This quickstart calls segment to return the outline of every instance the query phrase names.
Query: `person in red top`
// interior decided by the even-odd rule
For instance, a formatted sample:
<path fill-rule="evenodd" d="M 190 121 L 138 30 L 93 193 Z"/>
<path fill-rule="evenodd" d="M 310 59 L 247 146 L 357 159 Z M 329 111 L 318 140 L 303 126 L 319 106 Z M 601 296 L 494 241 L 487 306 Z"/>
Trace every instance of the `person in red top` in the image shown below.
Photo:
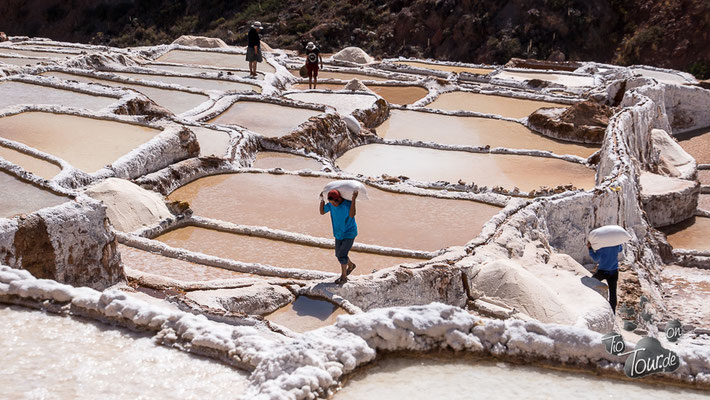
<path fill-rule="evenodd" d="M 309 89 L 315 89 L 317 84 L 317 79 L 319 67 L 318 68 L 318 63 L 320 60 L 320 68 L 323 69 L 323 63 L 319 48 L 312 42 L 308 42 L 306 46 L 306 68 L 308 72 L 309 82 Z"/>

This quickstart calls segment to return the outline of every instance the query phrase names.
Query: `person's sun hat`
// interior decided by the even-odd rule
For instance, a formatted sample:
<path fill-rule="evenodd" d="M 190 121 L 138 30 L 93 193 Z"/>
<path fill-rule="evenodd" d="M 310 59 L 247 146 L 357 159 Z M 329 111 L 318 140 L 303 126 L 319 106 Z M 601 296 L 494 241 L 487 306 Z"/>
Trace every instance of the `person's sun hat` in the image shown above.
<path fill-rule="evenodd" d="M 315 44 L 312 42 L 308 42 L 306 46 L 306 49 L 311 50 L 315 48 Z"/>
<path fill-rule="evenodd" d="M 330 191 L 329 190 L 327 197 L 329 201 L 332 200 L 337 201 L 341 199 L 341 196 L 338 190 L 334 189 Z"/>
<path fill-rule="evenodd" d="M 259 29 L 263 29 L 262 25 L 260 21 L 254 21 L 251 26 L 252 28 Z"/>

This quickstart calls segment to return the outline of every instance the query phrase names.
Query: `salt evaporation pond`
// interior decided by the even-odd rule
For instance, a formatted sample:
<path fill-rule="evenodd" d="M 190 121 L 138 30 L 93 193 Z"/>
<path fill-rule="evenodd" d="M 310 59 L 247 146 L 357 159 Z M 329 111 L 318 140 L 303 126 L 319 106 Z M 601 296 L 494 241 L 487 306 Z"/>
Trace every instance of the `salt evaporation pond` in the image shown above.
<path fill-rule="evenodd" d="M 706 217 L 696 216 L 675 225 L 663 228 L 661 229 L 667 234 L 667 239 L 673 248 L 680 249 L 690 249 L 695 250 L 710 251 L 710 218 Z"/>
<path fill-rule="evenodd" d="M 695 158 L 698 164 L 710 164 L 710 127 L 704 128 L 681 134 L 676 136 L 681 147 L 692 156 Z"/>
<path fill-rule="evenodd" d="M 347 115 L 359 109 L 370 109 L 377 100 L 377 97 L 369 94 L 335 93 L 307 92 L 303 93 L 288 93 L 284 97 L 304 102 L 313 103 L 331 106 L 337 110 L 337 112 L 343 115 Z"/>
<path fill-rule="evenodd" d="M 262 152 L 257 153 L 253 166 L 255 168 L 267 169 L 278 168 L 291 171 L 295 171 L 305 169 L 309 169 L 315 171 L 320 171 L 324 165 L 319 162 L 311 158 L 287 153 L 262 151 Z"/>
<path fill-rule="evenodd" d="M 710 185 L 710 169 L 708 170 L 698 170 L 698 179 L 702 185 Z"/>
<path fill-rule="evenodd" d="M 495 78 L 508 79 L 522 82 L 528 80 L 537 79 L 563 85 L 567 87 L 587 87 L 594 86 L 594 77 L 590 76 L 575 75 L 569 74 L 552 73 L 504 70 L 495 76 Z"/>
<path fill-rule="evenodd" d="M 132 89 L 144 95 L 152 100 L 156 103 L 166 108 L 175 114 L 180 114 L 196 107 L 209 99 L 208 96 L 176 90 L 159 88 L 143 85 L 120 82 L 81 75 L 58 72 L 50 72 L 41 74 L 45 76 L 52 76 L 60 79 L 77 81 L 87 83 L 96 83 L 112 87 Z"/>
<path fill-rule="evenodd" d="M 21 180 L 3 171 L 0 171 L 0 188 L 2 188 L 2 195 L 0 195 L 0 218 L 11 218 L 18 215 L 34 212 L 46 207 L 50 207 L 62 204 L 70 200 L 69 198 L 57 195 Z"/>
<path fill-rule="evenodd" d="M 24 67 L 25 66 L 38 64 L 42 62 L 47 62 L 47 59 L 29 58 L 4 57 L 0 57 L 0 63 Z"/>
<path fill-rule="evenodd" d="M 235 399 L 246 390 L 248 373 L 225 366 L 214 361 L 158 345 L 148 336 L 75 318 L 48 315 L 42 312 L 14 307 L 0 306 L 0 346 L 3 350 L 3 365 L 0 377 L 3 398 L 12 399 L 80 400 L 107 399 Z"/>
<path fill-rule="evenodd" d="M 321 114 L 321 112 L 313 110 L 268 103 L 249 101 L 237 101 L 224 112 L 208 122 L 216 124 L 238 125 L 267 137 L 279 137 L 287 135 L 298 127 L 301 123 L 305 122 L 310 118 Z"/>
<path fill-rule="evenodd" d="M 10 106 L 21 105 L 55 105 L 85 109 L 96 111 L 100 110 L 118 101 L 118 99 L 112 97 L 84 94 L 84 93 L 61 89 L 35 84 L 30 84 L 22 82 L 8 81 L 4 82 L 0 82 L 0 109 Z"/>
<path fill-rule="evenodd" d="M 695 390 L 645 385 L 641 383 L 615 380 L 586 374 L 566 372 L 507 363 L 447 357 L 418 357 L 390 356 L 378 361 L 372 366 L 350 378 L 345 387 L 334 396 L 334 400 L 366 399 L 373 400 L 407 399 L 416 400 L 445 399 L 449 400 L 498 399 L 598 399 L 680 399 L 684 400 L 707 399 L 707 393 Z"/>
<path fill-rule="evenodd" d="M 595 187 L 595 171 L 580 164 L 552 158 L 499 154 L 475 153 L 439 150 L 425 148 L 379 144 L 370 144 L 351 149 L 336 160 L 339 168 L 351 173 L 375 177 L 385 173 L 394 176 L 404 175 L 415 180 L 433 182 L 442 180 L 455 183 L 461 180 L 481 186 L 493 187 L 498 186 L 511 190 L 515 187 L 527 192 L 543 186 L 554 187 L 560 185 L 573 184 L 576 188 L 589 189 Z"/>
<path fill-rule="evenodd" d="M 641 68 L 632 68 L 631 71 L 635 73 L 643 76 L 648 78 L 652 78 L 662 83 L 673 84 L 685 84 L 690 83 L 679 74 L 661 71 L 647 69 Z"/>
<path fill-rule="evenodd" d="M 37 51 L 25 50 L 7 47 L 0 46 L 0 53 L 5 54 L 14 54 L 31 57 L 57 58 L 65 58 L 74 57 L 80 54 L 65 53 L 49 51 Z"/>
<path fill-rule="evenodd" d="M 333 179 L 259 173 L 238 173 L 218 175 L 202 178 L 185 185 L 168 196 L 169 200 L 188 201 L 195 215 L 246 225 L 262 226 L 320 237 L 332 238 L 332 230 L 329 215 L 320 216 L 318 208 L 320 191 Z M 431 251 L 454 245 L 463 245 L 477 236 L 485 223 L 502 209 L 497 206 L 466 200 L 458 200 L 392 193 L 372 187 L 367 187 L 369 200 L 359 200 L 357 206 L 358 242 L 393 247 Z"/>
<path fill-rule="evenodd" d="M 124 245 L 119 244 L 118 249 L 121 255 L 121 260 L 126 267 L 145 272 L 187 282 L 204 281 L 245 277 L 251 275 L 220 268 L 203 265 L 164 256 Z"/>
<path fill-rule="evenodd" d="M 32 156 L 2 145 L 0 143 L 0 157 L 1 157 L 10 162 L 21 167 L 27 171 L 46 179 L 51 179 L 58 174 L 62 170 L 59 166 L 45 160 Z"/>
<path fill-rule="evenodd" d="M 350 81 L 354 79 L 357 79 L 361 81 L 386 81 L 391 79 L 377 76 L 368 75 L 364 73 L 345 72 L 341 72 L 327 71 L 320 70 L 317 78 L 320 83 L 323 79 L 330 79 L 346 81 Z M 301 78 L 298 70 L 291 70 L 292 74 L 297 77 Z M 308 79 L 307 77 L 301 79 Z"/>
<path fill-rule="evenodd" d="M 707 306 L 707 299 L 710 298 L 710 272 L 706 269 L 694 268 L 675 265 L 664 265 L 661 274 L 663 285 L 663 292 L 666 298 L 665 304 L 673 315 L 681 315 L 686 317 L 682 320 L 684 324 L 692 324 L 697 327 L 710 328 L 710 307 Z"/>
<path fill-rule="evenodd" d="M 171 76 L 154 74 L 132 73 L 112 71 L 119 76 L 140 80 L 155 81 L 170 84 L 176 84 L 188 87 L 198 88 L 204 90 L 232 91 L 253 92 L 261 93 L 261 87 L 256 85 L 220 79 L 216 79 L 176 76 Z"/>
<path fill-rule="evenodd" d="M 482 68 L 459 66 L 446 65 L 430 63 L 411 61 L 396 61 L 395 64 L 410 66 L 414 67 L 427 69 L 439 71 L 460 73 L 463 72 L 474 74 L 486 75 L 495 70 L 491 68 Z"/>
<path fill-rule="evenodd" d="M 425 107 L 430 108 L 452 111 L 467 111 L 498 115 L 511 118 L 523 118 L 528 116 L 533 112 L 542 107 L 570 107 L 566 105 L 549 102 L 540 101 L 501 96 L 459 91 L 442 94 L 434 101 Z"/>
<path fill-rule="evenodd" d="M 422 112 L 403 110 L 391 110 L 389 118 L 377 128 L 377 135 L 386 139 L 409 139 L 413 141 L 433 142 L 443 144 L 454 144 L 474 146 L 482 146 L 489 145 L 493 148 L 498 147 L 521 149 L 547 150 L 557 154 L 569 154 L 576 155 L 586 158 L 598 150 L 598 146 L 567 143 L 551 139 L 533 132 L 522 124 L 503 120 L 473 117 L 451 116 Z"/>
<path fill-rule="evenodd" d="M 170 63 L 202 65 L 221 67 L 245 69 L 249 69 L 249 64 L 246 60 L 246 54 L 240 54 L 203 51 L 176 50 L 171 50 L 154 61 Z M 258 64 L 257 69 L 263 72 L 271 73 L 275 72 L 275 69 L 265 61 Z"/>
<path fill-rule="evenodd" d="M 113 162 L 161 132 L 159 130 L 138 125 L 71 115 L 42 112 L 26 112 L 10 116 L 0 118 L 0 136 L 6 139 L 13 140 L 63 159 L 73 166 L 86 172 L 94 172 Z"/>
<path fill-rule="evenodd" d="M 239 76 L 251 79 L 255 78 L 250 78 L 248 69 L 217 68 L 201 67 L 203 68 L 186 66 L 174 65 L 152 64 L 145 64 L 144 67 L 158 70 L 178 73 L 197 74 L 216 74 L 223 73 L 227 75 L 232 74 L 232 76 Z M 265 77 L 264 73 L 257 71 L 257 80 L 263 80 Z"/>
<path fill-rule="evenodd" d="M 328 301 L 304 296 L 298 296 L 295 301 L 284 307 L 264 317 L 272 322 L 286 327 L 297 332 L 304 332 L 316 329 L 325 326 L 333 325 L 336 321 L 338 316 L 348 314 L 345 310 Z"/>
<path fill-rule="evenodd" d="M 428 94 L 428 90 L 424 88 L 416 86 L 394 85 L 373 85 L 371 84 L 366 87 L 383 98 L 389 103 L 402 105 L 407 104 L 411 104 L 423 98 Z M 345 90 L 345 85 L 328 83 L 324 84 L 319 83 L 316 89 L 341 90 Z M 308 90 L 308 84 L 295 84 L 291 88 L 295 90 Z"/>
<path fill-rule="evenodd" d="M 246 263 L 260 263 L 285 268 L 309 269 L 327 272 L 340 273 L 340 266 L 334 254 L 334 250 L 286 242 L 224 232 L 203 228 L 191 226 L 177 229 L 154 238 L 171 246 Z M 418 262 L 422 260 L 387 256 L 351 251 L 350 256 L 353 262 L 362 266 L 354 271 L 352 275 L 369 274 L 374 269 L 379 269 L 393 266 L 403 263 Z"/>
<path fill-rule="evenodd" d="M 195 133 L 200 147 L 200 156 L 207 156 L 226 157 L 230 144 L 230 135 L 226 132 L 214 129 L 203 127 L 188 126 L 189 129 Z"/>

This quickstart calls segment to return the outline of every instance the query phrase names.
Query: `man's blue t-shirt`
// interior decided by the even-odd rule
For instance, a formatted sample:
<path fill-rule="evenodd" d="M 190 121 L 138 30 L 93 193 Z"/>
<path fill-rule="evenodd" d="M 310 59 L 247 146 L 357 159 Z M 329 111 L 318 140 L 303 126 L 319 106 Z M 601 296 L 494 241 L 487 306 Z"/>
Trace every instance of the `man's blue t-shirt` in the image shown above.
<path fill-rule="evenodd" d="M 331 219 L 334 237 L 339 240 L 348 239 L 354 239 L 357 235 L 357 225 L 355 219 L 349 217 L 351 201 L 342 199 L 343 200 L 339 206 L 334 206 L 329 202 L 325 204 L 323 208 L 325 212 L 330 212 Z"/>
<path fill-rule="evenodd" d="M 595 251 L 591 248 L 589 248 L 589 254 L 594 261 L 599 263 L 599 270 L 603 271 L 612 272 L 618 270 L 618 255 L 622 250 L 622 245 L 616 246 L 604 247 Z"/>

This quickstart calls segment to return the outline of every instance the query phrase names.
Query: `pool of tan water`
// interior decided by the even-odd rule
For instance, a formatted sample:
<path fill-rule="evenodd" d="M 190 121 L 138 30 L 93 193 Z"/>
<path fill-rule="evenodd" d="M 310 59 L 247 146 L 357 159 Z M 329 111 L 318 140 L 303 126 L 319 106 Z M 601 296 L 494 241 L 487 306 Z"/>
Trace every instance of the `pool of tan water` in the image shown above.
<path fill-rule="evenodd" d="M 207 156 L 226 157 L 230 144 L 230 138 L 228 133 L 223 131 L 202 127 L 188 126 L 188 128 L 194 132 L 200 145 L 200 156 Z"/>
<path fill-rule="evenodd" d="M 249 64 L 246 60 L 246 54 L 231 54 L 215 52 L 201 51 L 177 50 L 172 50 L 159 57 L 156 61 L 162 62 L 184 64 L 205 65 L 210 66 L 244 69 L 249 70 Z M 275 69 L 265 61 L 257 64 L 257 70 L 261 72 L 270 73 L 275 72 Z"/>
<path fill-rule="evenodd" d="M 498 115 L 513 118 L 523 118 L 528 116 L 533 112 L 542 107 L 570 107 L 567 105 L 533 100 L 521 99 L 509 97 L 457 91 L 442 94 L 433 102 L 425 107 L 453 111 L 461 110 Z"/>
<path fill-rule="evenodd" d="M 591 374 L 575 373 L 500 362 L 440 356 L 388 356 L 351 377 L 343 389 L 334 395 L 333 400 L 367 399 L 372 400 L 400 399 L 417 400 L 443 399 L 454 400 L 485 399 L 542 399 L 549 400 L 586 399 L 701 399 L 707 397 L 702 391 L 650 385 L 642 383 L 600 378 Z"/>
<path fill-rule="evenodd" d="M 697 327 L 710 328 L 710 307 L 706 307 L 710 299 L 710 273 L 705 269 L 693 268 L 674 265 L 665 265 L 661 271 L 662 285 L 664 296 L 664 302 L 669 311 L 684 324 L 691 324 Z"/>
<path fill-rule="evenodd" d="M 265 174 L 238 173 L 205 177 L 185 185 L 168 196 L 169 200 L 188 201 L 196 215 L 247 225 L 262 226 L 315 236 L 333 238 L 330 215 L 319 215 L 319 195 L 323 187 L 333 179 L 326 178 Z M 455 245 L 463 245 L 477 236 L 486 222 L 502 209 L 496 206 L 465 200 L 455 200 L 391 193 L 368 186 L 369 200 L 358 200 L 357 205 L 358 242 L 394 247 L 432 251 Z"/>
<path fill-rule="evenodd" d="M 495 154 L 483 154 L 379 144 L 372 144 L 353 148 L 337 159 L 337 165 L 347 172 L 369 176 L 378 176 L 384 173 L 394 176 L 404 175 L 413 179 L 432 182 L 443 180 L 455 183 L 461 179 L 466 182 L 489 187 L 501 186 L 510 190 L 516 187 L 523 191 L 529 191 L 544 186 L 554 187 L 560 185 L 572 184 L 578 188 L 591 189 L 595 184 L 595 171 L 579 164 L 556 159 L 527 156 Z"/>
<path fill-rule="evenodd" d="M 230 70 L 224 70 L 209 68 L 202 68 L 186 66 L 154 64 L 147 64 L 143 67 L 164 71 L 180 73 L 195 74 L 217 74 L 222 71 L 226 75 L 231 71 L 232 76 L 252 79 L 254 78 L 250 78 L 248 69 Z M 263 80 L 265 77 L 264 73 L 257 71 L 257 80 Z"/>
<path fill-rule="evenodd" d="M 3 370 L 0 374 L 0 385 L 3 389 L 2 397 L 8 399 L 80 400 L 106 399 L 233 399 L 246 391 L 249 374 L 214 361 L 156 344 L 151 337 L 77 318 L 55 316 L 37 311 L 0 305 L 0 345 L 3 349 Z"/>
<path fill-rule="evenodd" d="M 0 82 L 0 109 L 10 106 L 25 104 L 32 105 L 57 105 L 69 107 L 88 109 L 94 111 L 100 110 L 118 101 L 118 99 L 112 97 L 91 95 L 68 90 L 58 89 L 46 86 L 11 81 L 9 82 Z"/>
<path fill-rule="evenodd" d="M 263 151 L 258 153 L 257 154 L 253 166 L 255 168 L 270 169 L 278 167 L 285 170 L 294 171 L 305 169 L 309 169 L 315 171 L 320 171 L 324 165 L 319 162 L 309 157 L 300 156 L 287 153 Z"/>
<path fill-rule="evenodd" d="M 541 72 L 513 71 L 505 70 L 495 75 L 496 78 L 513 80 L 522 82 L 528 80 L 537 79 L 563 85 L 569 87 L 585 87 L 594 85 L 594 78 L 591 76 L 582 76 L 566 74 L 545 73 Z"/>
<path fill-rule="evenodd" d="M 119 244 L 118 249 L 121 255 L 122 262 L 127 267 L 148 273 L 188 282 L 201 281 L 205 281 L 246 277 L 251 275 L 224 269 L 194 263 L 168 257 Z"/>
<path fill-rule="evenodd" d="M 270 137 L 278 137 L 287 135 L 298 127 L 301 123 L 305 122 L 311 117 L 321 114 L 321 112 L 313 110 L 279 105 L 275 104 L 250 101 L 238 101 L 217 117 L 208 122 L 218 124 L 238 125 L 265 136 Z"/>
<path fill-rule="evenodd" d="M 11 65 L 20 66 L 22 67 L 30 65 L 30 66 L 38 64 L 44 61 L 49 61 L 45 59 L 30 58 L 26 58 L 4 57 L 0 57 L 0 63 Z"/>
<path fill-rule="evenodd" d="M 131 124 L 70 115 L 48 113 L 42 112 L 27 112 L 16 115 L 0 118 L 0 136 L 18 142 L 63 159 L 75 167 L 89 173 L 94 172 L 113 162 L 122 156 L 159 134 L 159 130 Z"/>
<path fill-rule="evenodd" d="M 698 205 L 698 209 L 704 210 L 710 212 L 710 194 L 702 194 L 699 196 Z"/>
<path fill-rule="evenodd" d="M 336 109 L 339 114 L 347 115 L 359 109 L 369 109 L 377 101 L 377 97 L 367 94 L 330 93 L 309 92 L 307 93 L 291 93 L 284 96 L 291 99 L 309 103 L 321 104 L 330 106 Z"/>
<path fill-rule="evenodd" d="M 391 110 L 389 119 L 377 128 L 378 136 L 388 139 L 409 139 L 413 141 L 433 142 L 443 144 L 456 144 L 474 146 L 482 146 L 489 145 L 493 148 L 500 147 L 519 149 L 526 149 L 547 150 L 557 154 L 572 154 L 586 158 L 599 149 L 597 146 L 583 145 L 557 141 L 535 133 L 523 125 L 515 122 L 485 118 L 451 116 L 422 112 L 403 110 Z"/>
<path fill-rule="evenodd" d="M 695 158 L 698 164 L 710 164 L 710 127 L 706 127 L 695 131 L 681 134 L 676 136 L 681 147 L 692 156 Z"/>
<path fill-rule="evenodd" d="M 197 227 L 185 227 L 160 235 L 155 239 L 174 247 L 182 248 L 197 252 L 247 263 L 260 263 L 279 267 L 315 270 L 327 272 L 340 273 L 340 266 L 334 254 L 334 250 L 248 236 Z M 359 265 L 352 274 L 357 275 L 371 273 L 373 269 L 380 269 L 397 265 L 401 263 L 418 262 L 422 261 L 399 257 L 394 257 L 351 251 L 349 255 L 353 262 Z"/>
<path fill-rule="evenodd" d="M 342 72 L 324 71 L 320 70 L 318 74 L 318 81 L 325 79 L 334 79 L 346 81 L 350 81 L 354 79 L 357 79 L 361 81 L 385 81 L 390 80 L 390 78 L 386 78 L 364 74 L 346 72 Z M 295 77 L 301 78 L 298 70 L 291 70 L 291 72 Z M 308 79 L 307 77 L 304 79 Z"/>
<path fill-rule="evenodd" d="M 304 332 L 316 329 L 325 326 L 333 325 L 339 315 L 347 315 L 348 313 L 341 308 L 328 301 L 304 296 L 298 296 L 294 302 L 266 316 L 266 319 L 272 322 L 286 327 L 297 332 Z"/>
<path fill-rule="evenodd" d="M 206 90 L 233 91 L 247 92 L 249 91 L 261 93 L 261 87 L 254 85 L 226 80 L 188 77 L 159 75 L 157 74 L 145 74 L 118 72 L 112 72 L 117 75 L 128 78 L 150 81 L 155 81 L 170 84 L 174 84 Z"/>
<path fill-rule="evenodd" d="M 428 93 L 427 89 L 416 86 L 396 86 L 374 85 L 366 85 L 371 90 L 383 98 L 390 103 L 403 105 L 406 104 L 411 104 L 425 97 Z M 318 84 L 316 89 L 344 90 L 345 85 L 339 84 Z M 308 84 L 297 84 L 290 87 L 295 90 L 308 90 Z"/>
<path fill-rule="evenodd" d="M 684 78 L 677 74 L 667 72 L 651 70 L 640 68 L 635 68 L 631 70 L 635 73 L 642 75 L 642 76 L 655 79 L 661 83 L 674 84 L 684 84 L 689 83 Z"/>
<path fill-rule="evenodd" d="M 59 196 L 28 183 L 20 180 L 4 171 L 0 171 L 0 188 L 2 188 L 2 195 L 0 195 L 0 218 L 11 218 L 18 215 L 30 213 L 48 207 L 52 207 L 70 201 L 68 197 Z"/>
<path fill-rule="evenodd" d="M 177 115 L 196 107 L 209 99 L 208 96 L 175 90 L 165 89 L 142 85 L 130 84 L 80 75 L 57 72 L 49 72 L 41 74 L 47 76 L 53 76 L 60 79 L 89 83 L 97 83 L 108 86 L 115 87 L 132 89 L 146 96 L 161 106 L 166 108 Z"/>
<path fill-rule="evenodd" d="M 62 170 L 59 166 L 45 160 L 32 156 L 2 145 L 0 143 L 0 157 L 36 175 L 49 180 L 58 174 Z"/>
<path fill-rule="evenodd" d="M 710 185 L 710 170 L 698 170 L 698 179 L 702 185 Z"/>
<path fill-rule="evenodd" d="M 664 233 L 666 233 L 668 242 L 676 249 L 690 249 L 695 250 L 710 251 L 710 240 L 707 239 L 710 237 L 710 218 L 697 216 L 672 226 L 661 228 Z"/>
<path fill-rule="evenodd" d="M 4 47 L 0 46 L 0 54 L 14 54 L 32 57 L 57 58 L 63 58 L 74 57 L 78 55 L 78 54 L 63 53 L 59 52 L 45 51 L 36 51 L 13 48 Z"/>
<path fill-rule="evenodd" d="M 458 73 L 465 72 L 473 74 L 479 74 L 486 75 L 495 70 L 491 68 L 478 68 L 472 67 L 454 66 L 437 64 L 420 62 L 406 61 L 398 61 L 394 64 L 405 65 L 420 68 L 422 68 L 439 71 L 450 72 L 454 72 Z"/>

